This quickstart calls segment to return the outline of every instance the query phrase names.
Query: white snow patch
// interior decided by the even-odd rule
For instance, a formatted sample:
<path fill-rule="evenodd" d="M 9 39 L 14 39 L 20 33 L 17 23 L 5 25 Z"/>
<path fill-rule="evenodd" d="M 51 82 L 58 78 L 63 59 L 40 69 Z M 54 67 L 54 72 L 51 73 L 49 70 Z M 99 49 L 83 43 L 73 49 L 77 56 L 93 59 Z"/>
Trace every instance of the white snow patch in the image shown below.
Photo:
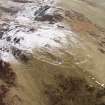
<path fill-rule="evenodd" d="M 6 52 L 2 52 L 1 55 L 0 55 L 2 60 L 8 62 L 17 63 L 17 61 L 11 53 Z"/>
<path fill-rule="evenodd" d="M 61 30 L 57 29 L 53 27 L 52 27 L 48 29 L 39 29 L 36 31 L 32 33 L 28 33 L 26 32 L 20 31 L 15 34 L 15 37 L 22 37 L 25 39 L 21 41 L 20 42 L 20 48 L 21 46 L 27 49 L 38 47 L 45 47 L 43 46 L 48 45 L 52 47 L 61 47 L 60 43 L 59 43 L 54 40 L 59 39 L 61 39 L 58 41 L 63 42 L 67 41 L 66 40 L 65 37 L 65 33 Z"/>
<path fill-rule="evenodd" d="M 19 23 L 21 25 L 33 24 L 32 23 L 32 21 L 27 17 L 22 16 L 18 16 L 15 21 Z"/>
<path fill-rule="evenodd" d="M 0 40 L 0 48 L 5 48 L 10 50 L 13 46 L 17 48 L 21 49 L 25 51 L 28 51 L 32 53 L 32 49 L 37 48 L 43 48 L 47 45 L 51 47 L 52 48 L 60 48 L 67 43 L 67 35 L 69 35 L 71 37 L 71 41 L 76 42 L 76 38 L 73 37 L 74 33 L 70 30 L 68 30 L 65 28 L 60 28 L 56 25 L 62 25 L 63 23 L 50 24 L 47 22 L 35 22 L 34 19 L 35 16 L 34 15 L 35 10 L 37 10 L 37 5 L 33 4 L 30 5 L 32 6 L 28 5 L 24 5 L 24 10 L 21 11 L 16 14 L 14 21 L 10 22 L 10 31 L 5 34 L 4 37 L 10 36 L 11 37 L 11 41 L 7 41 L 6 39 Z M 15 61 L 15 59 L 11 53 L 12 52 L 8 52 L 2 51 L 1 54 L 2 59 L 4 59 L 6 61 L 13 61 L 13 58 Z M 44 0 L 43 6 L 44 5 L 48 4 L 49 5 L 53 5 L 53 3 L 51 3 L 55 0 Z M 14 43 L 14 38 L 18 38 L 20 39 L 19 43 Z M 53 8 L 52 8 L 47 12 L 50 13 L 54 12 Z M 35 30 L 33 31 L 28 31 L 33 27 Z"/>

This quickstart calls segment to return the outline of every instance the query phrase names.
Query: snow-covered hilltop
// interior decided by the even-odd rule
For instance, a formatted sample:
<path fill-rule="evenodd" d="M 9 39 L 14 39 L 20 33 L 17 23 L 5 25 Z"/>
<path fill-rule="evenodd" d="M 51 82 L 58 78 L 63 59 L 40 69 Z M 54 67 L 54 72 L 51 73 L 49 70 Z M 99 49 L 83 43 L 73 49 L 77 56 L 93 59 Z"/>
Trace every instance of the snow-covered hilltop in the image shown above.
<path fill-rule="evenodd" d="M 13 0 L 8 2 L 8 5 L 12 3 L 13 1 L 14 5 L 16 2 L 18 6 L 19 3 L 20 7 L 18 11 L 17 9 L 17 12 L 13 13 L 14 14 L 10 13 L 10 20 L 9 18 L 7 23 L 4 19 L 3 21 L 5 22 L 2 24 L 1 24 L 0 43 L 2 43 L 0 46 L 0 54 L 1 58 L 7 61 L 12 59 L 12 61 L 14 57 L 16 58 L 23 59 L 27 60 L 28 58 L 26 57 L 28 52 L 28 56 L 32 54 L 32 50 L 36 48 L 42 48 L 46 47 L 53 48 L 63 47 L 63 46 L 66 42 L 66 37 L 65 33 L 70 34 L 72 35 L 73 33 L 67 29 L 63 23 L 63 15 L 61 11 L 63 11 L 60 7 L 56 7 L 56 2 L 52 0 L 41 0 L 43 1 L 37 0 L 29 1 Z M 13 8 L 12 6 L 11 9 Z"/>

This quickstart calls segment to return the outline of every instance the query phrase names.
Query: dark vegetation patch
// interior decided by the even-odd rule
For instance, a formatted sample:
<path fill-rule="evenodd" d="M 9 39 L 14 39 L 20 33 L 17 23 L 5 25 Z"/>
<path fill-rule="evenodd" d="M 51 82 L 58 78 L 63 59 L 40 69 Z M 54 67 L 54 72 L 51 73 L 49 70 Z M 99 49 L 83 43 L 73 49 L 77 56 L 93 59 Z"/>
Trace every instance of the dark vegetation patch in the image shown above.
<path fill-rule="evenodd" d="M 4 32 L 5 34 L 9 29 L 9 25 L 7 23 L 4 23 L 0 24 L 0 39 L 3 39 Z"/>
<path fill-rule="evenodd" d="M 40 16 L 44 15 L 47 10 L 51 8 L 51 6 L 47 5 L 43 6 L 42 6 L 37 10 L 35 11 L 34 15 L 36 16 Z"/>
<path fill-rule="evenodd" d="M 5 83 L 0 84 L 0 105 L 16 105 L 14 103 L 23 101 L 21 99 L 17 94 L 13 93 L 14 94 L 11 98 L 11 102 L 7 100 L 11 97 L 8 96 L 12 95 L 8 92 L 11 92 L 12 88 L 15 87 L 16 87 L 16 74 L 12 69 L 10 66 L 10 64 L 2 60 L 0 60 L 0 79 Z"/>
<path fill-rule="evenodd" d="M 15 37 L 14 40 L 13 38 L 14 43 L 19 43 L 20 42 L 20 38 Z"/>
<path fill-rule="evenodd" d="M 56 83 L 56 85 L 52 84 L 45 84 L 45 88 L 44 92 L 45 96 L 47 99 L 47 105 L 105 105 L 105 103 L 102 99 L 105 95 L 105 89 L 101 87 L 97 87 L 90 85 L 89 84 L 85 79 L 82 79 L 78 77 L 66 77 L 62 75 L 58 76 L 55 77 Z"/>
<path fill-rule="evenodd" d="M 16 74 L 15 73 L 10 66 L 10 64 L 6 62 L 5 62 L 2 60 L 0 60 L 0 79 L 2 80 L 7 84 L 9 85 L 7 86 L 15 86 L 16 78 Z"/>
<path fill-rule="evenodd" d="M 0 35 L 4 34 L 3 33 L 8 31 L 9 29 L 9 25 L 6 23 L 2 23 L 4 24 L 0 24 Z"/>
<path fill-rule="evenodd" d="M 32 3 L 32 1 L 26 0 L 12 0 L 13 2 L 24 3 Z"/>
<path fill-rule="evenodd" d="M 9 88 L 8 87 L 4 85 L 0 85 L 0 105 L 6 105 L 6 102 L 5 104 L 4 99 L 9 91 Z"/>
<path fill-rule="evenodd" d="M 11 37 L 9 36 L 7 37 L 6 38 L 6 39 L 8 42 L 11 41 Z"/>
<path fill-rule="evenodd" d="M 5 99 L 9 98 L 8 94 L 12 88 L 13 87 L 17 86 L 16 85 L 16 74 L 10 66 L 10 64 L 2 60 L 0 60 L 0 78 L 3 82 L 4 83 L 0 84 L 0 105 L 11 105 L 14 103 L 7 102 Z"/>
<path fill-rule="evenodd" d="M 1 31 L 0 34 L 0 39 L 2 39 L 4 32 Z"/>
<path fill-rule="evenodd" d="M 47 5 L 43 6 L 42 6 L 36 11 L 35 12 L 34 16 L 35 14 L 35 20 L 38 21 L 49 21 L 49 23 L 53 24 L 51 23 L 55 23 L 63 20 L 63 16 L 60 14 L 55 12 L 55 13 L 50 14 L 46 13 L 48 9 L 49 10 L 51 7 Z"/>
<path fill-rule="evenodd" d="M 105 54 L 105 49 L 102 48 L 98 48 L 98 49 L 101 53 Z"/>
<path fill-rule="evenodd" d="M 58 21 L 62 21 L 63 17 L 59 14 L 47 15 L 47 14 L 36 18 L 37 21 L 49 21 L 50 23 L 50 24 L 58 22 Z"/>
<path fill-rule="evenodd" d="M 27 53 L 25 52 L 27 51 L 24 51 L 15 47 L 12 47 L 11 50 L 12 50 L 12 54 L 13 54 L 15 58 L 21 60 L 21 61 L 26 63 L 27 62 L 29 61 L 32 56 L 31 54 Z"/>

